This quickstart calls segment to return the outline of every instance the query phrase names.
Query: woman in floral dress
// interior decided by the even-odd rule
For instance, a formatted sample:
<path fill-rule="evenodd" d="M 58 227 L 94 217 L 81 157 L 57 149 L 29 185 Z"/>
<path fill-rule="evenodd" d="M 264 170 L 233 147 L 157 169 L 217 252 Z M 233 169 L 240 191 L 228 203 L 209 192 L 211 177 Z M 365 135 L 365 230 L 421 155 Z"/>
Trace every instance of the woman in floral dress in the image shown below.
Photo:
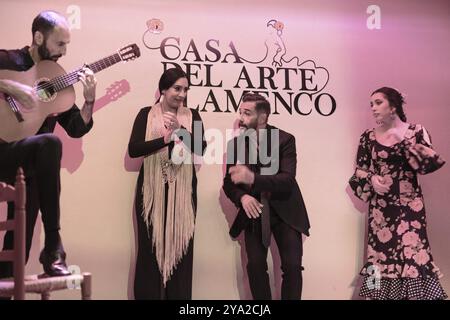
<path fill-rule="evenodd" d="M 357 155 L 355 173 L 348 183 L 359 198 L 369 203 L 367 261 L 360 272 L 364 277 L 360 292 L 361 296 L 371 299 L 445 299 L 447 296 L 438 280 L 442 275 L 433 260 L 426 230 L 426 221 L 424 201 L 417 175 L 430 173 L 442 167 L 445 162 L 432 148 L 430 135 L 422 125 L 407 123 L 403 108 L 404 101 L 402 95 L 393 88 L 384 87 L 375 91 L 371 97 L 371 110 L 379 127 L 367 130 L 361 135 Z"/>

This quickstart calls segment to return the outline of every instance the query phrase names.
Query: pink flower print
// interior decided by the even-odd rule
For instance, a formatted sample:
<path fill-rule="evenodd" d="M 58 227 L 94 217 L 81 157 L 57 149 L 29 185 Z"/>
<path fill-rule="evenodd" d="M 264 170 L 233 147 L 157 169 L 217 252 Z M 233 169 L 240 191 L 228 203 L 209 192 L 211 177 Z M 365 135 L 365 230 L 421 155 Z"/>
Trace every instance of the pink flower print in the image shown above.
<path fill-rule="evenodd" d="M 388 157 L 388 153 L 384 150 L 380 152 L 378 152 L 378 156 L 381 158 L 386 159 Z"/>
<path fill-rule="evenodd" d="M 384 222 L 384 217 L 382 211 L 376 208 L 375 207 L 372 211 L 373 217 L 375 221 L 378 224 L 382 224 L 380 223 Z"/>
<path fill-rule="evenodd" d="M 362 192 L 362 190 L 361 186 L 358 186 L 356 190 L 357 195 L 360 196 L 361 196 Z"/>
<path fill-rule="evenodd" d="M 385 176 L 383 175 L 387 175 L 390 171 L 389 167 L 384 163 L 380 165 L 380 175 Z"/>
<path fill-rule="evenodd" d="M 410 231 L 407 232 L 402 235 L 402 239 L 403 245 L 408 246 L 416 246 L 419 241 L 419 237 L 417 233 Z"/>
<path fill-rule="evenodd" d="M 372 229 L 373 233 L 377 233 L 380 229 L 379 223 L 378 225 L 375 220 L 372 220 L 370 224 L 370 226 Z"/>
<path fill-rule="evenodd" d="M 365 194 L 361 194 L 361 199 L 365 202 L 367 202 L 369 200 L 370 196 L 370 194 L 368 193 L 363 193 Z"/>
<path fill-rule="evenodd" d="M 416 253 L 411 247 L 407 246 L 408 247 L 404 247 L 403 251 L 405 258 L 410 259 L 411 259 L 413 254 Z"/>
<path fill-rule="evenodd" d="M 421 227 L 420 221 L 419 223 L 417 220 L 415 220 L 411 222 L 411 226 L 416 229 L 420 229 Z"/>
<path fill-rule="evenodd" d="M 408 162 L 410 165 L 414 170 L 418 170 L 419 168 L 419 164 L 416 159 L 415 157 L 411 157 L 411 155 L 408 161 Z"/>
<path fill-rule="evenodd" d="M 378 199 L 377 202 L 380 207 L 385 208 L 387 206 L 387 202 L 383 199 Z"/>
<path fill-rule="evenodd" d="M 383 178 L 383 184 L 388 187 L 389 187 L 393 184 L 393 180 L 391 176 L 389 175 L 384 175 Z"/>
<path fill-rule="evenodd" d="M 417 278 L 419 274 L 417 269 L 414 266 L 410 266 L 406 264 L 403 272 L 402 277 Z"/>
<path fill-rule="evenodd" d="M 414 176 L 414 174 L 410 171 L 406 171 L 405 174 L 405 176 L 409 178 L 413 178 Z"/>
<path fill-rule="evenodd" d="M 430 260 L 430 256 L 429 255 L 425 249 L 421 249 L 413 258 L 415 262 L 419 265 L 425 265 Z"/>
<path fill-rule="evenodd" d="M 411 199 L 403 194 L 400 194 L 400 204 L 403 206 L 407 206 L 408 204 L 411 200 Z"/>
<path fill-rule="evenodd" d="M 399 181 L 399 187 L 400 193 L 412 193 L 414 190 L 412 184 L 409 182 L 404 180 L 400 180 L 402 181 Z"/>
<path fill-rule="evenodd" d="M 371 245 L 368 245 L 367 252 L 368 257 L 374 257 L 376 253 L 373 249 Z"/>
<path fill-rule="evenodd" d="M 380 242 L 385 243 L 389 241 L 392 237 L 392 234 L 388 227 L 384 227 L 379 231 L 377 232 L 377 236 Z"/>
<path fill-rule="evenodd" d="M 379 261 L 386 261 L 387 258 L 385 254 L 381 252 L 379 252 L 372 250 L 371 254 L 372 254 L 368 260 L 375 263 Z"/>
<path fill-rule="evenodd" d="M 423 208 L 423 203 L 421 199 L 419 198 L 415 198 L 415 199 L 409 202 L 408 205 L 413 211 L 418 212 L 422 210 Z"/>
<path fill-rule="evenodd" d="M 373 148 L 372 153 L 371 155 L 372 159 L 376 159 L 377 158 L 377 154 L 375 150 Z"/>
<path fill-rule="evenodd" d="M 401 221 L 397 228 L 397 233 L 398 235 L 402 235 L 403 233 L 409 229 L 409 223 L 403 220 L 401 220 Z"/>
<path fill-rule="evenodd" d="M 386 261 L 387 257 L 386 256 L 383 252 L 379 252 L 378 255 L 378 260 L 385 261 Z"/>

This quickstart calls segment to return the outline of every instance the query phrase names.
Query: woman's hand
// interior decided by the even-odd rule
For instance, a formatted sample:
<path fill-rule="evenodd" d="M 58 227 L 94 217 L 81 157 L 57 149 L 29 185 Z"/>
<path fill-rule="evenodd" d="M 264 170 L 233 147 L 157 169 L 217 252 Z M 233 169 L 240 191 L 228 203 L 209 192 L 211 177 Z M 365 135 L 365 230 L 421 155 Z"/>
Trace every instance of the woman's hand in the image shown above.
<path fill-rule="evenodd" d="M 420 161 L 424 158 L 427 158 L 432 157 L 436 155 L 436 152 L 432 149 L 428 147 L 423 145 L 423 144 L 418 143 L 409 148 L 409 151 L 418 158 L 419 162 Z"/>
<path fill-rule="evenodd" d="M 164 126 L 168 129 L 170 129 L 175 130 L 180 128 L 180 125 L 177 118 L 175 114 L 171 112 L 165 112 L 163 115 Z"/>
<path fill-rule="evenodd" d="M 174 129 L 169 128 L 165 127 L 162 129 L 162 133 L 164 140 L 165 144 L 167 144 L 171 142 L 172 140 L 172 135 L 174 131 Z"/>

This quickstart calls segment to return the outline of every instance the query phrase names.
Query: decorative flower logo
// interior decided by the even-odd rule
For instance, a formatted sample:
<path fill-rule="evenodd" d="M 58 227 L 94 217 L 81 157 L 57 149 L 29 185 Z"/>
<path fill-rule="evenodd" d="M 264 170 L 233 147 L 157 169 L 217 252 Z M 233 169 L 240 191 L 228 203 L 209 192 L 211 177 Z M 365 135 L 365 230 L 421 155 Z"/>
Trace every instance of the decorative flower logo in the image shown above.
<path fill-rule="evenodd" d="M 280 21 L 276 21 L 274 24 L 274 28 L 278 31 L 280 32 L 282 31 L 284 27 L 284 23 Z"/>
<path fill-rule="evenodd" d="M 156 18 L 152 18 L 146 22 L 148 30 L 149 31 L 156 34 L 162 32 L 163 28 L 164 30 L 164 25 L 162 21 L 161 20 Z"/>

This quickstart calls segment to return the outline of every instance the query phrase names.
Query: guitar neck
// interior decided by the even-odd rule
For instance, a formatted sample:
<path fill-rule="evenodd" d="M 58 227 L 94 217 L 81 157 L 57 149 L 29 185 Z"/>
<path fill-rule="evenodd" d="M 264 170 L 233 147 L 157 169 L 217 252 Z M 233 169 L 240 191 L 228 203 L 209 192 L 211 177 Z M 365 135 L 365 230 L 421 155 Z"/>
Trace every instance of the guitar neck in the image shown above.
<path fill-rule="evenodd" d="M 84 68 L 82 67 L 87 67 L 91 69 L 95 73 L 99 72 L 123 60 L 119 57 L 121 56 L 117 53 L 99 60 L 95 62 L 76 69 L 69 73 L 55 78 L 51 80 L 53 87 L 55 91 L 60 91 L 78 82 L 79 80 L 78 73 Z"/>

